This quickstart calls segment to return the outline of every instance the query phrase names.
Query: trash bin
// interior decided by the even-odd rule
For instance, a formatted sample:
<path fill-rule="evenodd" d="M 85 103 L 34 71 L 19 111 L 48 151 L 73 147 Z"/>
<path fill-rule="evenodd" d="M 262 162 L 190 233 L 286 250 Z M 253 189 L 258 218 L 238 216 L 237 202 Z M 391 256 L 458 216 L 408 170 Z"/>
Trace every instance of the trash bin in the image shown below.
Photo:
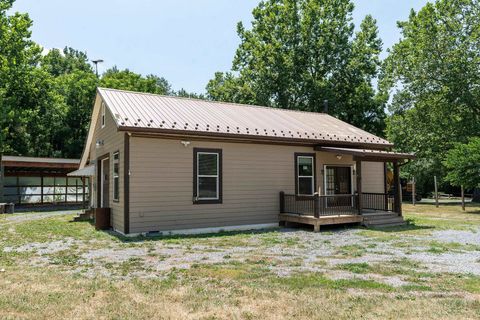
<path fill-rule="evenodd" d="M 106 230 L 111 228 L 110 215 L 111 215 L 110 210 L 110 208 L 95 208 L 95 228 L 98 230 Z"/>
<path fill-rule="evenodd" d="M 13 214 L 14 213 L 14 209 L 15 205 L 14 203 L 8 203 L 7 205 L 6 203 L 5 209 L 5 213 L 9 214 Z"/>

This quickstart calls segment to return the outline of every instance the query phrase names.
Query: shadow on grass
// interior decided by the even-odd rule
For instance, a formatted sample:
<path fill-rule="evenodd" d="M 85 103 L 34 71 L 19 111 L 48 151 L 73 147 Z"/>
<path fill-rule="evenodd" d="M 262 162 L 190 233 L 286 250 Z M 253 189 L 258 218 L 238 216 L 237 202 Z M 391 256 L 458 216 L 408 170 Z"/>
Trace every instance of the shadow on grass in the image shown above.
<path fill-rule="evenodd" d="M 399 232 L 411 231 L 424 230 L 435 229 L 435 227 L 433 226 L 426 226 L 424 225 L 420 226 L 415 224 L 413 220 L 409 219 L 407 219 L 405 225 L 397 226 L 374 227 L 370 227 L 366 229 L 377 231 L 388 233 Z"/>

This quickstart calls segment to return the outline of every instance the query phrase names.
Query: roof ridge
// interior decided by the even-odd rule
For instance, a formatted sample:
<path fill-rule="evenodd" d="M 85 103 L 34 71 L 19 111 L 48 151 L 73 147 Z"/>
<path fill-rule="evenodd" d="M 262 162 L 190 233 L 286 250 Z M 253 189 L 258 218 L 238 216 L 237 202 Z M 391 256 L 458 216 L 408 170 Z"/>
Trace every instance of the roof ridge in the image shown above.
<path fill-rule="evenodd" d="M 276 107 L 271 107 L 265 106 L 231 102 L 226 101 L 212 100 L 207 100 L 196 98 L 177 96 L 158 94 L 147 92 L 143 92 L 128 90 L 101 87 L 97 87 L 97 89 L 114 91 L 144 95 L 148 95 L 167 98 L 186 100 L 201 102 L 212 103 L 222 105 L 226 104 L 230 105 L 251 108 L 255 108 L 281 111 L 297 113 L 314 114 L 325 116 L 329 116 L 338 120 L 340 120 L 328 114 L 320 112 L 309 111 L 301 110 L 287 109 Z"/>

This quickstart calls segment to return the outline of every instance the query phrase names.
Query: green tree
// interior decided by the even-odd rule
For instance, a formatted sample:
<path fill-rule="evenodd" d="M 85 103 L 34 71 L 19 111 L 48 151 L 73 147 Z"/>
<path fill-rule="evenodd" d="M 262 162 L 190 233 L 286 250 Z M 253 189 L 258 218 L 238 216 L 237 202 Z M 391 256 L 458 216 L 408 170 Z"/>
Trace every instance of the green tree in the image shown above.
<path fill-rule="evenodd" d="M 87 73 L 93 73 L 93 69 L 88 60 L 88 57 L 86 53 L 74 49 L 70 47 L 65 47 L 63 51 L 55 48 L 48 51 L 48 52 L 42 59 L 41 66 L 48 72 L 52 75 L 56 77 L 66 74 L 72 73 L 76 71 L 81 71 Z"/>
<path fill-rule="evenodd" d="M 463 186 L 467 189 L 472 189 L 480 187 L 480 137 L 475 137 L 470 139 L 468 143 L 464 144 L 458 143 L 451 149 L 447 152 L 445 160 L 443 162 L 447 170 L 446 180 L 455 186 Z"/>
<path fill-rule="evenodd" d="M 189 92 L 182 88 L 182 89 L 179 90 L 172 93 L 172 95 L 180 97 L 190 98 L 197 99 L 206 100 L 206 97 L 202 94 L 198 94 L 193 92 Z"/>
<path fill-rule="evenodd" d="M 104 73 L 100 81 L 100 86 L 110 88 L 142 92 L 146 92 L 158 94 L 169 95 L 173 93 L 169 83 L 165 78 L 152 75 L 148 75 L 145 77 L 139 74 L 133 72 L 127 69 L 123 70 L 119 70 L 115 66 Z"/>
<path fill-rule="evenodd" d="M 241 41 L 233 61 L 232 72 L 217 73 L 207 86 L 208 97 L 215 100 L 251 103 L 280 108 L 314 111 L 318 112 L 323 110 L 324 100 L 329 100 L 331 109 L 329 113 L 360 127 L 378 134 L 382 134 L 385 116 L 383 106 L 386 101 L 386 95 L 380 95 L 373 89 L 373 82 L 377 75 L 380 63 L 379 57 L 382 47 L 375 21 L 371 16 L 367 16 L 362 23 L 359 31 L 355 34 L 352 19 L 353 3 L 349 0 L 264 0 L 253 11 L 252 29 L 247 30 L 242 23 L 238 23 L 237 32 Z"/>
<path fill-rule="evenodd" d="M 65 107 L 60 96 L 52 89 L 54 85 L 52 77 L 46 72 L 38 67 L 42 49 L 30 39 L 32 22 L 27 14 L 15 13 L 11 15 L 6 14 L 12 6 L 14 0 L 0 0 L 0 108 L 1 112 L 0 125 L 0 153 L 43 156 L 52 154 L 56 151 L 54 132 L 60 124 L 57 120 L 61 119 L 65 113 Z"/>
<path fill-rule="evenodd" d="M 89 63 L 87 54 L 72 48 L 67 47 L 62 51 L 55 49 L 50 50 L 41 60 L 41 68 L 53 76 L 55 85 L 54 89 L 58 95 L 62 97 L 63 102 L 66 106 L 66 111 L 64 116 L 61 120 L 62 126 L 55 130 L 53 138 L 57 141 L 56 148 L 61 156 L 66 157 L 77 158 L 81 156 L 82 151 L 90 120 L 98 80 L 94 72 L 92 67 Z"/>
<path fill-rule="evenodd" d="M 448 151 L 458 143 L 466 143 L 469 137 L 477 135 L 480 130 L 480 4 L 478 0 L 440 0 L 434 3 L 428 3 L 417 13 L 412 10 L 408 21 L 398 23 L 403 37 L 391 50 L 385 62 L 380 82 L 383 91 L 394 89 L 393 100 L 389 107 L 391 115 L 387 122 L 387 136 L 401 151 L 415 151 L 419 159 L 404 168 L 406 173 L 417 177 L 417 181 L 428 189 L 427 181 L 431 181 L 434 175 L 445 176 L 447 173 L 442 162 Z"/>

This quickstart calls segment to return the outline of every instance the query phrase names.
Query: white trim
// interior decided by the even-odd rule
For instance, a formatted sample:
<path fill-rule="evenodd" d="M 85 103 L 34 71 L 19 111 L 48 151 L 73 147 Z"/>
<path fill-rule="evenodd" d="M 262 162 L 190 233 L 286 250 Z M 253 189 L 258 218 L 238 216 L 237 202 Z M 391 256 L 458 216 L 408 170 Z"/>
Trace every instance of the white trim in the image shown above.
<path fill-rule="evenodd" d="M 296 170 L 297 172 L 297 178 L 296 176 L 298 190 L 296 190 L 298 196 L 310 196 L 314 195 L 316 191 L 315 188 L 315 175 L 316 177 L 315 168 L 315 157 L 312 156 L 298 155 L 296 160 L 297 166 Z M 299 159 L 302 158 L 307 158 L 311 159 L 312 171 L 312 175 L 310 176 L 301 176 L 300 173 L 299 166 L 300 164 Z M 312 186 L 312 193 L 310 194 L 301 194 L 299 193 L 300 185 L 300 178 L 311 178 L 312 183 L 311 188 Z"/>
<path fill-rule="evenodd" d="M 159 231 L 158 235 L 162 236 L 177 235 L 188 235 L 203 234 L 224 232 L 235 231 L 241 231 L 258 230 L 265 229 L 278 228 L 279 226 L 278 222 L 274 223 L 259 224 L 247 225 L 227 226 L 221 227 L 199 228 L 186 229 Z M 133 233 L 125 234 L 119 230 L 114 229 L 114 231 L 128 237 L 145 236 L 148 234 L 146 232 L 140 233 Z"/>
<path fill-rule="evenodd" d="M 219 187 L 220 167 L 219 169 L 220 156 L 219 152 L 204 152 L 200 151 L 198 152 L 197 153 L 197 164 L 196 162 L 197 169 L 196 171 L 197 175 L 196 179 L 197 181 L 196 186 L 197 184 L 197 195 L 196 199 L 199 200 L 219 200 Z M 215 175 L 200 175 L 199 172 L 199 159 L 201 154 L 211 154 L 216 155 L 217 159 L 217 174 Z M 199 189 L 199 178 L 202 178 L 216 178 L 216 197 L 200 197 L 199 194 L 200 194 Z"/>

